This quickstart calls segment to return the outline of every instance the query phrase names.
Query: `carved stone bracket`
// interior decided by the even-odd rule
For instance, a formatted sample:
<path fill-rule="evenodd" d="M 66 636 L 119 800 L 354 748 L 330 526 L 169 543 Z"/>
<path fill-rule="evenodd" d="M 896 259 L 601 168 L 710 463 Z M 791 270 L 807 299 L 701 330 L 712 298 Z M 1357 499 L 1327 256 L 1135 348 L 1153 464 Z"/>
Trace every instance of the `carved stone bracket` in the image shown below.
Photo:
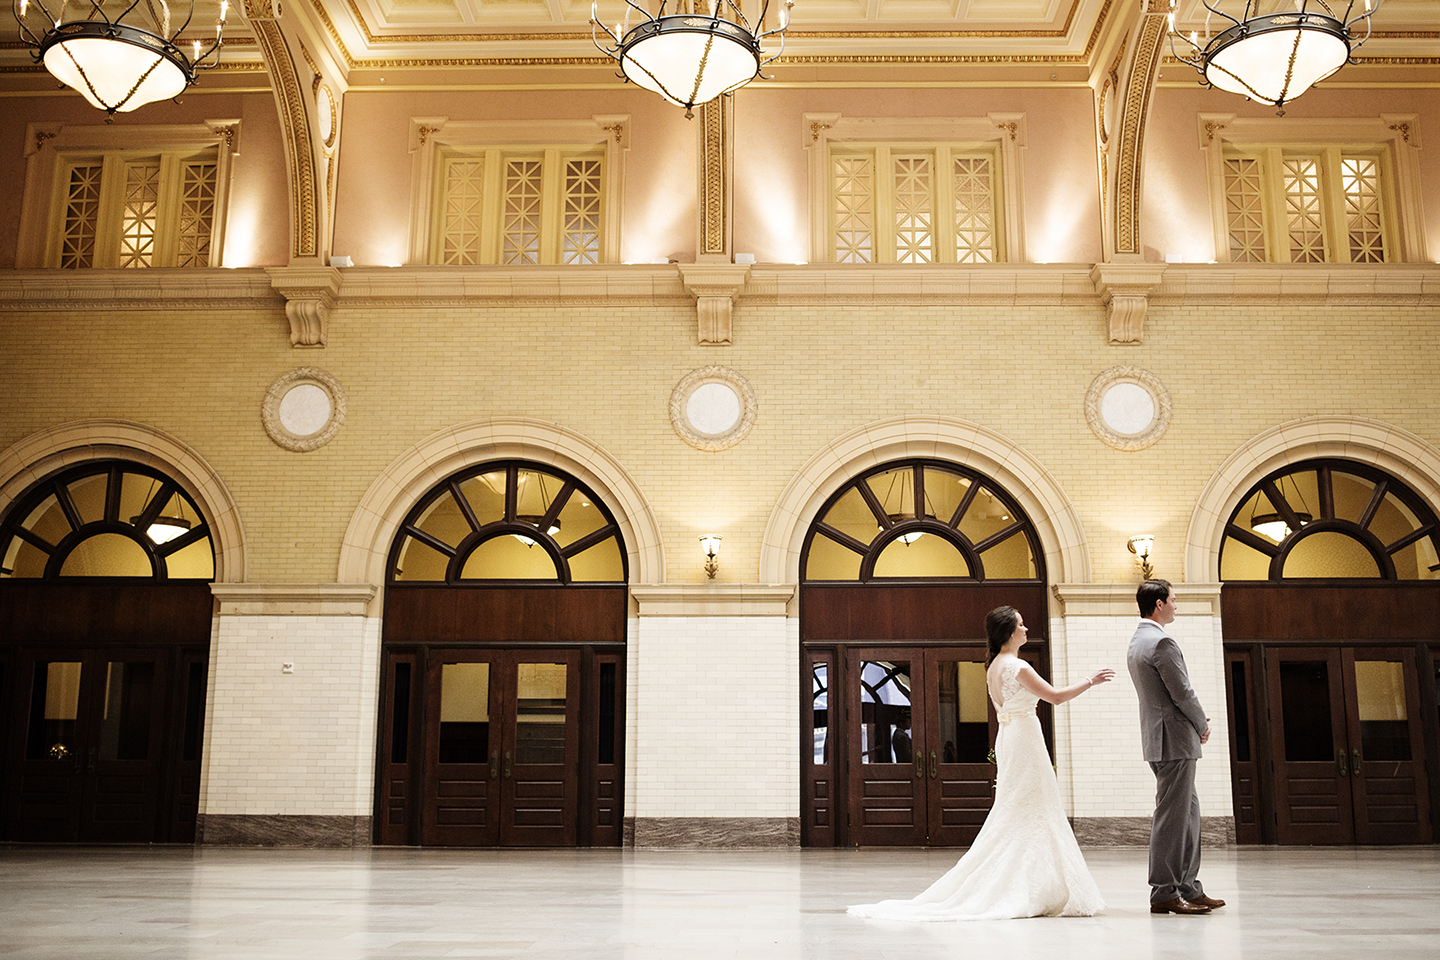
<path fill-rule="evenodd" d="M 1090 274 L 1091 281 L 1106 308 L 1108 328 L 1108 342 L 1113 345 L 1128 345 L 1142 343 L 1143 325 L 1148 307 L 1148 295 L 1156 289 L 1166 268 L 1166 264 L 1136 263 L 1106 263 L 1095 265 Z"/>
<path fill-rule="evenodd" d="M 291 333 L 290 339 L 293 347 L 324 347 L 327 343 L 329 314 L 337 299 L 342 281 L 340 271 L 332 267 L 315 265 L 266 268 L 272 288 L 286 298 L 286 313 Z"/>
<path fill-rule="evenodd" d="M 687 291 L 696 298 L 698 319 L 698 342 L 703 345 L 729 345 L 732 339 L 732 312 L 734 299 L 749 278 L 750 272 L 749 264 L 679 264 L 682 281 Z"/>

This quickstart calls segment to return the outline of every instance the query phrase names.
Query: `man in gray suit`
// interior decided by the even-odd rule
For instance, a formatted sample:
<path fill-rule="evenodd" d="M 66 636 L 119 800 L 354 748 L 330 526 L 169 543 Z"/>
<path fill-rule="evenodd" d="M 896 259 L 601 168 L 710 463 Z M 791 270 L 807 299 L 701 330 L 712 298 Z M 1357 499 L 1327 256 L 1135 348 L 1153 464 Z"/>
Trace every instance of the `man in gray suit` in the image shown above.
<path fill-rule="evenodd" d="M 1175 594 L 1168 580 L 1146 580 L 1136 593 L 1141 619 L 1129 646 L 1127 662 L 1139 699 L 1143 755 L 1157 778 L 1157 792 L 1149 855 L 1151 913 L 1205 914 L 1224 905 L 1224 901 L 1206 896 L 1198 877 L 1201 849 L 1200 803 L 1195 786 L 1196 762 L 1210 734 L 1209 720 L 1190 684 L 1181 650 L 1164 628 L 1176 618 Z"/>

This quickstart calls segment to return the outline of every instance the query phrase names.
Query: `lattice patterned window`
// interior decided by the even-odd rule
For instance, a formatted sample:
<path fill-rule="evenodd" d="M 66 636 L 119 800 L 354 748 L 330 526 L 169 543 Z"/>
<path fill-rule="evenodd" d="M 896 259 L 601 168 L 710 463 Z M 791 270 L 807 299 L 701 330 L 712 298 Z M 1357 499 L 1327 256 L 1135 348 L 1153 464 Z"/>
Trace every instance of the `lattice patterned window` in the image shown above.
<path fill-rule="evenodd" d="M 1227 150 L 1223 159 L 1224 205 L 1230 262 L 1351 262 L 1378 263 L 1393 259 L 1394 240 L 1386 192 L 1387 151 L 1385 147 L 1358 149 L 1335 147 L 1308 148 L 1271 146 Z"/>
<path fill-rule="evenodd" d="M 60 157 L 54 196 L 58 208 L 51 220 L 59 225 L 50 238 L 47 265 L 69 268 L 96 267 L 215 266 L 213 253 L 220 184 L 216 149 L 195 152 L 140 155 L 122 151 Z"/>
<path fill-rule="evenodd" d="M 985 263 L 1003 260 L 1003 226 L 998 215 L 999 162 L 993 146 L 931 145 L 912 147 L 885 144 L 861 145 L 835 144 L 830 153 L 831 257 L 838 263 Z"/>
<path fill-rule="evenodd" d="M 447 149 L 439 153 L 437 182 L 439 215 L 435 217 L 432 262 L 451 265 L 598 264 L 603 258 L 605 204 L 603 152 L 595 147 L 531 149 L 491 147 Z"/>

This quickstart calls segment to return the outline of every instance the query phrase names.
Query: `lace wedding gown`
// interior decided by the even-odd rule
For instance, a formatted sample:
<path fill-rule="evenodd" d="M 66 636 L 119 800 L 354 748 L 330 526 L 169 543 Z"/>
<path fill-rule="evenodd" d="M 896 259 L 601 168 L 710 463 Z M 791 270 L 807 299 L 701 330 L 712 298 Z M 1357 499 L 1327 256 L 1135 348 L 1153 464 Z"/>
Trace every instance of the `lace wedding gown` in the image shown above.
<path fill-rule="evenodd" d="M 874 919 L 917 921 L 1002 919 L 1044 916 L 1092 916 L 1104 908 L 1102 897 L 1088 870 L 1063 811 L 1058 788 L 1035 709 L 1038 698 L 1019 683 L 1018 674 L 1024 661 L 1007 656 L 1000 665 L 1003 705 L 996 705 L 1000 723 L 996 746 L 998 770 L 996 800 L 972 846 L 949 872 L 912 900 L 891 900 L 848 908 L 848 913 Z"/>

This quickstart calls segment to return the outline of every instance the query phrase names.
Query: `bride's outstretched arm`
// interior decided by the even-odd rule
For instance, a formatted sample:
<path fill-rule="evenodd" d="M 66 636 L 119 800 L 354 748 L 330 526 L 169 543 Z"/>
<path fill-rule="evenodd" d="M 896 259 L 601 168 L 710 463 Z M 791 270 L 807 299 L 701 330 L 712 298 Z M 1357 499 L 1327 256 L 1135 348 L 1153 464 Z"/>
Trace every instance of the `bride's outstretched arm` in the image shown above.
<path fill-rule="evenodd" d="M 1103 668 L 1079 681 L 1065 687 L 1057 688 L 1049 683 L 1027 664 L 1020 669 L 1017 678 L 1021 685 L 1041 699 L 1054 704 L 1061 704 L 1073 699 L 1096 685 L 1111 681 L 1115 674 L 1111 668 Z"/>

